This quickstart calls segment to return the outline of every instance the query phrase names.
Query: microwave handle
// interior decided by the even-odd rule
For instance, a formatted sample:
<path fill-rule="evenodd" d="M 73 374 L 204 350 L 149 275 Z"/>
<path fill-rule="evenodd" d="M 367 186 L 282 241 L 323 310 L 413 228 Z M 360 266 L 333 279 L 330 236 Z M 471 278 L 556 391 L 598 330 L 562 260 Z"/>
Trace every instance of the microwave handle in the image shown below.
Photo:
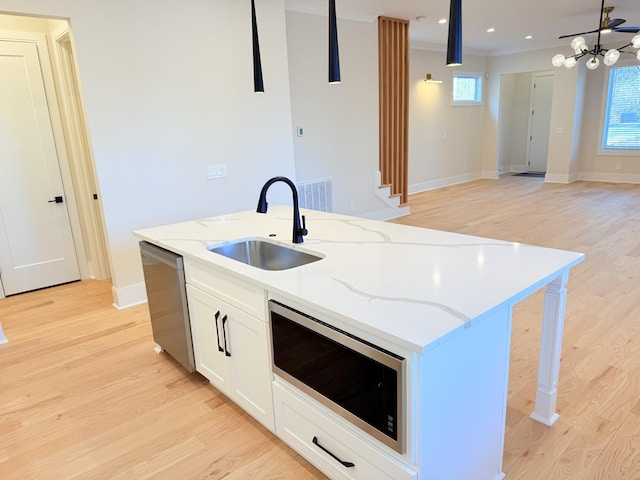
<path fill-rule="evenodd" d="M 337 457 L 337 456 L 321 445 L 320 444 L 318 440 L 317 436 L 313 436 L 312 443 L 316 445 L 318 447 L 323 451 L 329 455 L 334 459 L 347 468 L 355 467 L 355 464 L 350 462 L 346 462 Z"/>

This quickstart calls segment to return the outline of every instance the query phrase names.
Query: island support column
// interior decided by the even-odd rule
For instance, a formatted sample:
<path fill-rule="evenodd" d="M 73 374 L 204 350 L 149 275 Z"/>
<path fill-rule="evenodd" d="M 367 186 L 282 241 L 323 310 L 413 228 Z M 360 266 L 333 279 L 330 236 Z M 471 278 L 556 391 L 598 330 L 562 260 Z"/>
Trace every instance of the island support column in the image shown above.
<path fill-rule="evenodd" d="M 560 416 L 556 413 L 557 389 L 559 374 L 567 291 L 566 286 L 568 279 L 568 269 L 547 285 L 544 297 L 544 301 L 538 374 L 538 385 L 536 396 L 535 410 L 529 417 L 551 427 Z"/>

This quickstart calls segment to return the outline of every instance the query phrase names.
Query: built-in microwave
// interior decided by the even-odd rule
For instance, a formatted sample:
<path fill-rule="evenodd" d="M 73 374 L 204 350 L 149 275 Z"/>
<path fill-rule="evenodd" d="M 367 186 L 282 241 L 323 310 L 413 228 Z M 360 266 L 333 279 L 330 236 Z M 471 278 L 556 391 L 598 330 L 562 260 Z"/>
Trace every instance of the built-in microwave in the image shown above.
<path fill-rule="evenodd" d="M 338 414 L 399 453 L 404 453 L 405 448 L 404 435 L 404 407 L 405 359 L 326 323 L 274 300 L 269 300 L 273 355 L 272 360 L 274 373 L 317 400 Z"/>

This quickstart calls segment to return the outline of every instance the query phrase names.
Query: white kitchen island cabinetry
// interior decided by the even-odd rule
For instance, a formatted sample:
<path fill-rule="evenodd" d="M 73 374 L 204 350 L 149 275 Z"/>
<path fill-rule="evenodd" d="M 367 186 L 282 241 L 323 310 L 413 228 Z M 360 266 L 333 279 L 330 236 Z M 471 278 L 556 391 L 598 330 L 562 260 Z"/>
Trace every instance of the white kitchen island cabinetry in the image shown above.
<path fill-rule="evenodd" d="M 201 272 L 216 277 L 215 286 L 223 296 L 239 292 L 235 286 L 246 290 L 245 295 L 238 297 L 236 303 L 260 310 L 260 296 L 264 300 L 265 291 L 237 285 L 235 281 L 222 274 L 199 269 L 191 264 L 187 272 L 187 294 L 191 323 L 196 370 L 204 376 L 217 388 L 224 393 L 269 429 L 274 432 L 273 404 L 271 390 L 271 375 L 268 333 L 266 317 L 257 318 L 209 293 L 194 287 L 189 281 L 190 275 L 194 280 L 201 277 Z"/>
<path fill-rule="evenodd" d="M 394 454 L 386 454 L 378 448 L 372 446 L 333 418 L 333 414 L 290 387 L 276 381 L 273 385 L 273 392 L 276 411 L 276 432 L 279 437 L 333 480 L 417 480 L 417 473 L 406 465 L 394 458 Z"/>
<path fill-rule="evenodd" d="M 185 257 L 194 346 L 199 371 L 325 473 L 335 479 L 499 480 L 505 476 L 502 471 L 512 314 L 513 306 L 538 290 L 545 289 L 534 420 L 551 425 L 557 420 L 556 401 L 569 270 L 585 258 L 579 253 L 308 210 L 304 211 L 308 233 L 302 246 L 291 244 L 291 207 L 270 207 L 267 215 L 248 211 L 137 231 L 134 235 Z M 406 392 L 406 453 L 398 454 L 272 373 L 267 297 L 275 297 L 343 331 L 409 359 Z M 323 259 L 283 271 L 266 271 L 214 253 L 207 248 L 246 238 L 267 239 L 293 249 L 312 252 Z M 215 316 L 227 314 L 229 356 L 226 363 L 208 357 L 218 352 Z M 313 441 L 314 436 L 337 456 L 357 467 L 338 466 Z"/>

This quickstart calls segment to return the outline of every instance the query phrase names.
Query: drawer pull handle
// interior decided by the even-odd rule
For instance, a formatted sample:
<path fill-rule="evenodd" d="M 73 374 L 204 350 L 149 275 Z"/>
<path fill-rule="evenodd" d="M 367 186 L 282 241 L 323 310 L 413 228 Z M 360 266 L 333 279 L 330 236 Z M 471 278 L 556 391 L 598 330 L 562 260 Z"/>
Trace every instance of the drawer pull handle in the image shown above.
<path fill-rule="evenodd" d="M 224 350 L 225 354 L 227 357 L 231 357 L 231 353 L 229 349 L 227 347 L 227 340 L 226 325 L 228 318 L 226 314 L 222 319 L 222 328 L 223 332 Z"/>
<path fill-rule="evenodd" d="M 220 342 L 219 327 L 218 320 L 220 313 L 220 311 L 217 311 L 215 315 L 214 314 L 216 327 L 217 343 L 219 353 L 224 351 L 221 346 Z"/>
<path fill-rule="evenodd" d="M 334 459 L 347 468 L 355 467 L 355 464 L 350 462 L 346 462 L 337 457 L 337 456 L 321 445 L 320 444 L 318 440 L 317 436 L 314 436 L 312 442 L 314 444 L 318 447 L 323 451 L 329 455 Z"/>

